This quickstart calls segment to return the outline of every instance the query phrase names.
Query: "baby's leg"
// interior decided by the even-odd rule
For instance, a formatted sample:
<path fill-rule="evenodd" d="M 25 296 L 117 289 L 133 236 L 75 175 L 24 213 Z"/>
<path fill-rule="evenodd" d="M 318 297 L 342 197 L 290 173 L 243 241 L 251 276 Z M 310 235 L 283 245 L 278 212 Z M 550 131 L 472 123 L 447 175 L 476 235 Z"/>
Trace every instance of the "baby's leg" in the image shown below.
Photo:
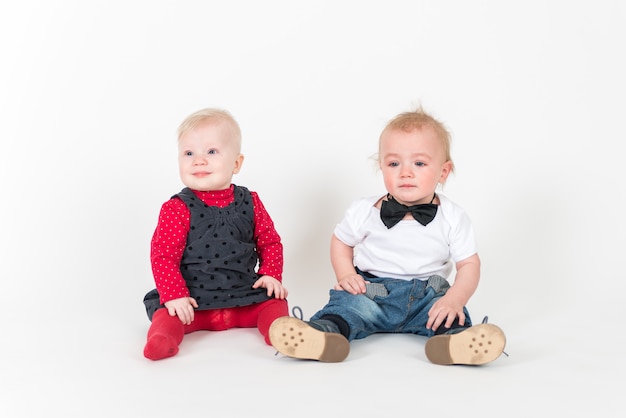
<path fill-rule="evenodd" d="M 267 345 L 271 345 L 269 338 L 269 328 L 273 321 L 278 318 L 289 315 L 287 301 L 283 299 L 272 299 L 262 303 L 239 308 L 237 311 L 237 327 L 248 328 L 256 327 L 264 338 Z"/>
<path fill-rule="evenodd" d="M 170 316 L 166 308 L 161 308 L 156 311 L 152 318 L 152 323 L 149 329 L 147 337 L 147 342 L 144 348 L 144 356 L 149 359 L 154 360 L 158 360 L 173 356 L 178 353 L 178 347 L 182 341 L 184 333 L 184 326 L 177 316 Z"/>

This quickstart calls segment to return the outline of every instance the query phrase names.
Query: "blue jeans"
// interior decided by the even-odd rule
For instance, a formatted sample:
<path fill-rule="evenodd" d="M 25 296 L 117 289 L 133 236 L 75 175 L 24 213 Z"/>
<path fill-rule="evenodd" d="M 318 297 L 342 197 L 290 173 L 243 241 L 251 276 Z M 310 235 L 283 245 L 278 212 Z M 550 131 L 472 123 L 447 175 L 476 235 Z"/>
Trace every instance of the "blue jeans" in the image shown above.
<path fill-rule="evenodd" d="M 336 315 L 344 319 L 351 329 L 347 340 L 361 339 L 375 333 L 410 333 L 430 337 L 435 336 L 435 331 L 426 328 L 429 310 L 435 302 L 445 294 L 449 287 L 448 281 L 439 276 L 432 276 L 427 280 L 405 280 L 389 278 L 363 277 L 376 286 L 383 285 L 388 294 L 382 295 L 367 296 L 363 294 L 353 295 L 348 292 L 331 289 L 329 302 L 311 317 L 311 321 L 318 319 L 325 315 Z M 471 321 L 467 307 L 463 307 L 466 318 L 463 328 L 471 327 Z M 440 335 L 444 329 L 442 324 L 436 332 Z M 453 326 L 450 330 L 459 331 L 456 321 L 457 329 Z"/>

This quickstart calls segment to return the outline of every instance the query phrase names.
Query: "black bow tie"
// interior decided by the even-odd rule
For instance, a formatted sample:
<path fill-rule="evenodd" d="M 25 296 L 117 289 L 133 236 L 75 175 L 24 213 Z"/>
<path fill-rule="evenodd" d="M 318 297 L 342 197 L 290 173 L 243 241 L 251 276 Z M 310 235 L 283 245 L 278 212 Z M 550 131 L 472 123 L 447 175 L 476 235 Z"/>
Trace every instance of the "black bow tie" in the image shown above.
<path fill-rule="evenodd" d="M 430 203 L 407 206 L 396 201 L 392 196 L 388 194 L 387 199 L 382 201 L 380 213 L 381 219 L 388 229 L 392 227 L 405 217 L 407 212 L 410 212 L 415 219 L 421 224 L 425 226 L 433 220 L 436 215 L 438 205 L 432 203 L 436 195 L 436 193 Z"/>

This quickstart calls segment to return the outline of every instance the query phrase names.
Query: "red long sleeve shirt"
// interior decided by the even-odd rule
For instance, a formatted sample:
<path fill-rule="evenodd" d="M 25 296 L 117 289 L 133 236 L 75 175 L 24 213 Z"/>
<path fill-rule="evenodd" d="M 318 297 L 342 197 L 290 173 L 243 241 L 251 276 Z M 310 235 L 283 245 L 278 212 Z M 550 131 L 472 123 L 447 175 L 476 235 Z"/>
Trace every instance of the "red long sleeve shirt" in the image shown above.
<path fill-rule="evenodd" d="M 154 279 L 162 304 L 170 300 L 190 296 L 184 279 L 180 270 L 180 264 L 185 247 L 190 224 L 190 213 L 184 202 L 177 198 L 169 200 L 162 205 L 159 216 L 157 225 L 151 241 L 151 248 L 150 257 Z M 283 260 L 283 248 L 280 236 L 275 229 L 274 224 L 256 192 L 251 192 L 254 211 L 254 229 L 253 238 L 255 242 L 259 260 L 257 273 L 261 275 L 268 275 L 282 282 Z M 193 190 L 194 194 L 206 204 L 222 208 L 227 206 L 234 201 L 234 184 L 229 189 L 205 192 Z"/>

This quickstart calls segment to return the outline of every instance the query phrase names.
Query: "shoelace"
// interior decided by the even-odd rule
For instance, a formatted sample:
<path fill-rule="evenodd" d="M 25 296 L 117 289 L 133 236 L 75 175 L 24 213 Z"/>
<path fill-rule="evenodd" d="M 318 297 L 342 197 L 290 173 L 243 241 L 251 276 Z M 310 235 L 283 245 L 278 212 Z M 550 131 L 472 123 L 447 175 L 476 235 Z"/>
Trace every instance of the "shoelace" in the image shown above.
<path fill-rule="evenodd" d="M 488 321 L 488 316 L 485 316 L 483 319 L 482 324 L 486 324 Z M 508 352 L 507 354 L 504 350 L 502 353 L 508 357 L 509 357 Z"/>
<path fill-rule="evenodd" d="M 294 306 L 292 309 L 292 316 L 297 318 L 298 319 L 303 320 L 303 314 L 302 309 L 298 306 Z M 299 315 L 296 314 L 296 311 L 300 312 L 299 313 Z"/>

